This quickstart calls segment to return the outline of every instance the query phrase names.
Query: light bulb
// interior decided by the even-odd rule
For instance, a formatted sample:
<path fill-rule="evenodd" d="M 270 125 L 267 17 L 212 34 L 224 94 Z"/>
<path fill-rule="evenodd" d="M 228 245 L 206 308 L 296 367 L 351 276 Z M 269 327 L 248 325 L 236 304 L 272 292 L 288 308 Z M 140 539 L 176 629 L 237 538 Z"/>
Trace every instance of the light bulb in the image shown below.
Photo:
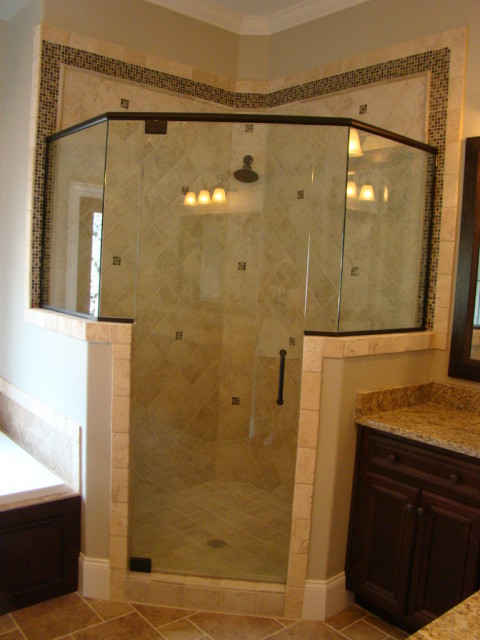
<path fill-rule="evenodd" d="M 194 192 L 190 191 L 185 194 L 184 203 L 184 205 L 191 206 L 197 205 L 196 204 L 196 197 Z"/>
<path fill-rule="evenodd" d="M 373 186 L 369 184 L 364 184 L 361 188 L 359 196 L 359 199 L 366 201 L 375 201 L 375 198 Z"/>
<path fill-rule="evenodd" d="M 198 199 L 198 203 L 201 204 L 209 204 L 211 200 L 209 191 L 207 189 L 203 189 L 199 192 Z"/>
<path fill-rule="evenodd" d="M 214 202 L 221 203 L 226 202 L 226 197 L 225 190 L 220 187 L 216 187 L 212 195 L 212 199 Z"/>
<path fill-rule="evenodd" d="M 346 191 L 347 197 L 354 198 L 356 198 L 357 194 L 357 189 L 356 184 L 353 180 L 349 180 L 347 183 Z"/>
<path fill-rule="evenodd" d="M 358 132 L 356 129 L 350 128 L 349 133 L 349 141 L 348 150 L 349 156 L 354 157 L 359 157 L 363 155 L 363 151 L 362 151 Z"/>

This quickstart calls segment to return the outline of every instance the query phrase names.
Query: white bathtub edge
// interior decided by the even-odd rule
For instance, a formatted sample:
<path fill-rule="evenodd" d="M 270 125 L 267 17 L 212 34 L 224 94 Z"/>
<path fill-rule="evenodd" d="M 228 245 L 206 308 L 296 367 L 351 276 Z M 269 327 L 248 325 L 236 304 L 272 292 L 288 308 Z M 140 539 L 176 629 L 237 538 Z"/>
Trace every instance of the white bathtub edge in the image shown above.
<path fill-rule="evenodd" d="M 81 553 L 79 559 L 79 591 L 83 596 L 87 597 L 110 600 L 110 563 L 108 559 L 94 558 L 90 558 Z"/>

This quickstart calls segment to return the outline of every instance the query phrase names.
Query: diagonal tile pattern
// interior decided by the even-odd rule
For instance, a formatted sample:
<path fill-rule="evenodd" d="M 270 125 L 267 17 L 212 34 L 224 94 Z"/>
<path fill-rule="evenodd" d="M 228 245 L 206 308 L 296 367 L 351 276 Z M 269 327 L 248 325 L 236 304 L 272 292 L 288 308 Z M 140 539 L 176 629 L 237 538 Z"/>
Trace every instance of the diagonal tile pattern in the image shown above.
<path fill-rule="evenodd" d="M 409 636 L 405 633 L 354 605 L 325 622 L 288 620 L 284 619 L 206 612 L 144 604 L 91 600 L 74 593 L 0 616 L 0 640 L 131 640 L 353 640 L 403 640 Z"/>

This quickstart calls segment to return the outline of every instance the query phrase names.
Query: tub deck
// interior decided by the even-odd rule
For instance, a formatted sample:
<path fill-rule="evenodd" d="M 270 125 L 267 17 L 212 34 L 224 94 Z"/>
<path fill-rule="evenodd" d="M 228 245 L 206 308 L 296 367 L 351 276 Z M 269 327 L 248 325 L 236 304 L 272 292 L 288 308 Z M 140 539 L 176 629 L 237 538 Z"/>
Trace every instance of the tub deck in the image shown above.
<path fill-rule="evenodd" d="M 0 431 L 0 505 L 13 504 L 69 491 L 68 486 L 64 481 L 34 458 L 26 451 L 12 440 L 4 433 Z"/>

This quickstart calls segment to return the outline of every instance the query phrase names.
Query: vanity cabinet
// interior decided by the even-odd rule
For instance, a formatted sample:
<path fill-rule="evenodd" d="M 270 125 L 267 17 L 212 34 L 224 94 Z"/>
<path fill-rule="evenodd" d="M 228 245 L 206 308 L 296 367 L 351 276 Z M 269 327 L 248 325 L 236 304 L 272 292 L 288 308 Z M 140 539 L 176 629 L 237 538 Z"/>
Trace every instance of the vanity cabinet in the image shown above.
<path fill-rule="evenodd" d="M 480 512 L 480 463 L 471 458 L 364 427 L 359 426 L 356 463 L 349 532 L 349 540 L 346 566 L 347 588 L 355 593 L 357 601 L 384 615 L 400 626 L 410 631 L 420 628 L 452 607 L 479 588 Z"/>

